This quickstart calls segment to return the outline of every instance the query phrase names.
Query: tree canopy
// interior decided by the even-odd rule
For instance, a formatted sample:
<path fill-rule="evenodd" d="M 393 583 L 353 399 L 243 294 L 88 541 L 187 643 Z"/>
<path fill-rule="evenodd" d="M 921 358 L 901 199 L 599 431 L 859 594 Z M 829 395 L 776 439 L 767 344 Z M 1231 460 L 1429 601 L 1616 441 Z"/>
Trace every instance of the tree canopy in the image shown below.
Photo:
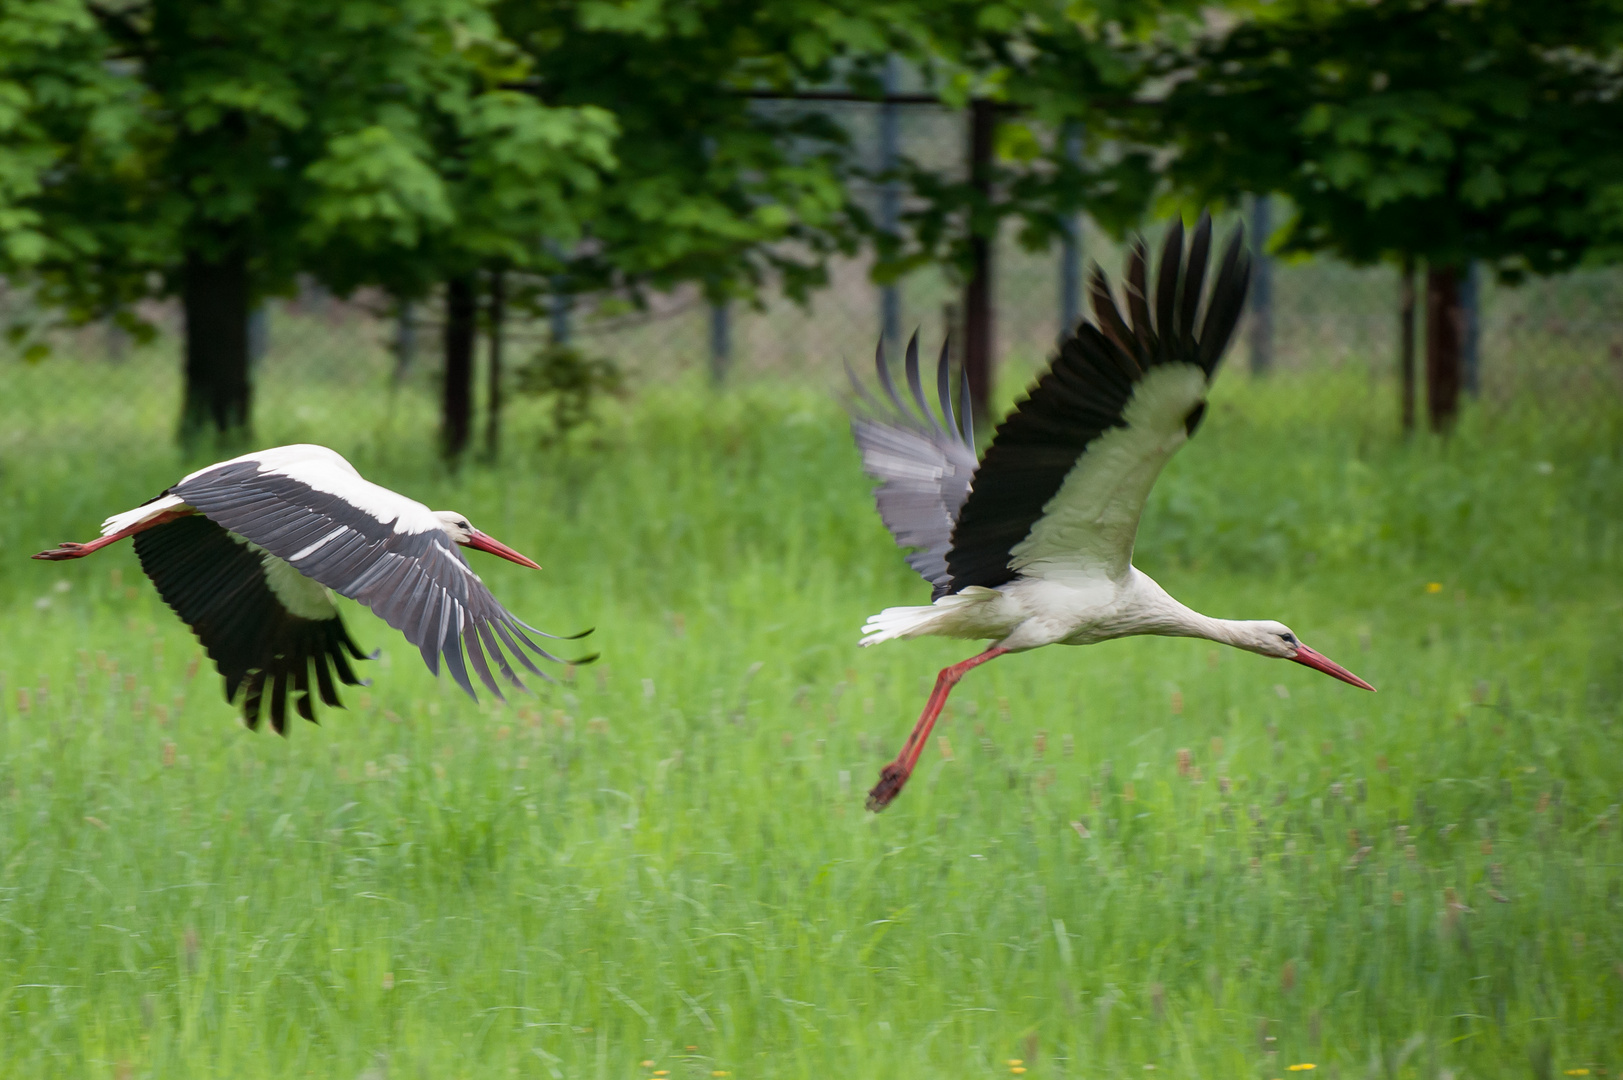
<path fill-rule="evenodd" d="M 231 429 L 247 422 L 246 313 L 254 297 L 287 290 L 298 273 L 320 268 L 355 283 L 381 277 L 384 264 L 359 257 L 386 247 L 441 248 L 441 257 L 497 252 L 540 229 L 568 229 L 569 199 L 611 163 L 612 119 L 600 110 L 551 107 L 501 84 L 524 73 L 524 56 L 506 44 L 482 0 L 345 0 L 317 6 L 297 0 L 245 0 L 207 5 L 164 0 L 99 5 L 79 0 L 9 0 L 0 11 L 0 36 L 9 44 L 0 58 L 0 138 L 7 164 L 0 173 L 0 270 L 36 282 L 44 303 L 78 320 L 104 316 L 148 295 L 179 295 L 187 307 L 188 397 L 183 426 Z M 195 319 L 204 306 L 220 318 Z"/>
<path fill-rule="evenodd" d="M 1192 200 L 1232 199 L 1244 192 L 1278 192 L 1288 196 L 1295 213 L 1278 243 L 1283 250 L 1330 252 L 1355 262 L 1410 256 L 1453 267 L 1483 259 L 1505 276 L 1566 270 L 1586 260 L 1613 260 L 1623 253 L 1623 72 L 1616 50 L 1623 41 L 1623 6 L 1611 0 L 1532 5 L 1508 1 L 1390 0 L 1369 5 L 1292 0 L 1182 49 L 1163 50 L 1150 66 L 1151 75 L 1172 86 L 1143 124 L 1144 139 L 1177 146 L 1167 175 Z"/>
<path fill-rule="evenodd" d="M 1081 209 L 1111 229 L 1135 224 L 1158 194 L 1201 203 L 1280 191 L 1294 209 L 1279 246 L 1364 261 L 1415 256 L 1444 267 L 1485 259 L 1506 277 L 1623 255 L 1623 141 L 1619 141 L 1623 0 L 1581 0 L 1531 9 L 1512 0 L 1236 3 L 1217 10 L 1188 0 L 878 0 L 219 0 L 0 0 L 0 274 L 33 285 L 43 308 L 75 321 L 123 316 L 143 297 L 179 296 L 187 313 L 187 430 L 235 428 L 249 419 L 245 321 L 252 302 L 312 275 L 340 292 L 375 284 L 405 299 L 443 290 L 450 302 L 449 379 L 468 382 L 481 276 L 518 270 L 563 291 L 662 289 L 697 282 L 712 301 L 757 294 L 768 282 L 798 297 L 820 284 L 828 255 L 872 245 L 881 278 L 943 260 L 982 277 L 988 243 L 1004 219 L 1018 217 L 1027 243 L 1046 244 Z M 886 58 L 903 58 L 941 104 L 970 108 L 983 155 L 967 177 L 944 177 L 914 162 L 878 177 L 828 112 L 791 99 L 817 95 L 879 98 Z M 900 232 L 878 228 L 859 196 L 856 180 L 902 180 L 912 193 Z"/>

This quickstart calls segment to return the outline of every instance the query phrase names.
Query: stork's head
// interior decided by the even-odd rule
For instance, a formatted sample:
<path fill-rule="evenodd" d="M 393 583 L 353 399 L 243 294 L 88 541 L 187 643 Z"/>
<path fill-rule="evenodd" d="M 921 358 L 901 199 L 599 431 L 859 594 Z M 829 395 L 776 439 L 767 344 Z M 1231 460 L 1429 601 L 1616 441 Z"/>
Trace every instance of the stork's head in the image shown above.
<path fill-rule="evenodd" d="M 472 526 L 464 515 L 453 511 L 435 511 L 434 515 L 449 538 L 459 544 L 494 554 L 523 566 L 535 569 L 542 569 L 537 563 Z"/>
<path fill-rule="evenodd" d="M 1270 621 L 1244 622 L 1241 640 L 1235 642 L 1239 647 L 1270 657 L 1289 659 L 1366 690 L 1375 691 L 1374 687 L 1345 668 L 1300 642 L 1292 631 L 1282 623 Z"/>

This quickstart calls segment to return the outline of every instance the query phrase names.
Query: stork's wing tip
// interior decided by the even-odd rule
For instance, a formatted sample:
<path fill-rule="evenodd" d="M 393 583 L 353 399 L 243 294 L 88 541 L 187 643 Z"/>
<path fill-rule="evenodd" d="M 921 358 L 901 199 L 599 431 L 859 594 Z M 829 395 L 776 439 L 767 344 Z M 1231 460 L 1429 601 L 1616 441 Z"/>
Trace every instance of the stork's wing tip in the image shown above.
<path fill-rule="evenodd" d="M 566 661 L 569 665 L 576 666 L 582 666 L 593 663 L 600 658 L 601 653 L 593 653 L 581 658 Z"/>

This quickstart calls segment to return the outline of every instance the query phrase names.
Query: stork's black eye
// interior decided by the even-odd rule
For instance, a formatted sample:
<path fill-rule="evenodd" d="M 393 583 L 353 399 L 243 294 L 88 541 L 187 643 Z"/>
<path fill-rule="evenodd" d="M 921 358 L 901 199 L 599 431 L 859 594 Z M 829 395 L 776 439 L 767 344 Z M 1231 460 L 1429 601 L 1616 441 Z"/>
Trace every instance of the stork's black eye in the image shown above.
<path fill-rule="evenodd" d="M 1286 632 L 1280 635 L 1279 635 L 1286 644 L 1294 647 L 1298 645 L 1299 643 L 1292 633 Z"/>

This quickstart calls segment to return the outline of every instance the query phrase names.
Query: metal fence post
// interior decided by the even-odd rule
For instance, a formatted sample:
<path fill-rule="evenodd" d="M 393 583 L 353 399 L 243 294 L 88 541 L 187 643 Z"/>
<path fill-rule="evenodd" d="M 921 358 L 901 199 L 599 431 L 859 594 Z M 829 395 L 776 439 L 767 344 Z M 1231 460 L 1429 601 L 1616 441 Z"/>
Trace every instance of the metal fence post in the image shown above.
<path fill-rule="evenodd" d="M 877 131 L 880 174 L 890 174 L 899 165 L 899 106 L 891 99 L 897 92 L 900 79 L 900 64 L 897 56 L 889 55 L 885 62 L 882 85 L 885 99 L 880 106 Z M 895 282 L 880 287 L 880 332 L 882 340 L 893 345 L 902 337 L 900 289 Z M 879 217 L 881 230 L 888 235 L 895 236 L 899 229 L 901 186 L 896 179 L 883 182 L 879 192 Z"/>
<path fill-rule="evenodd" d="M 1272 230 L 1270 196 L 1263 194 L 1253 196 L 1251 201 L 1250 224 L 1254 257 L 1250 290 L 1251 323 L 1249 329 L 1250 361 L 1252 374 L 1265 374 L 1272 368 L 1274 339 L 1271 261 L 1265 249 Z"/>
<path fill-rule="evenodd" d="M 107 360 L 112 363 L 121 363 L 127 358 L 130 336 L 118 322 L 115 315 L 109 314 L 105 321 L 106 331 L 105 341 Z"/>
<path fill-rule="evenodd" d="M 560 276 L 556 276 L 551 280 L 552 292 L 549 314 L 549 326 L 552 345 L 556 346 L 567 345 L 571 339 L 571 299 L 564 286 L 564 279 Z"/>
<path fill-rule="evenodd" d="M 503 386 L 503 352 L 506 311 L 506 281 L 504 269 L 497 268 L 490 271 L 487 302 L 487 386 L 486 456 L 493 460 L 497 457 L 500 445 L 501 429 L 501 414 L 504 403 Z"/>
<path fill-rule="evenodd" d="M 710 377 L 713 385 L 719 386 L 724 382 L 730 362 L 731 343 L 730 324 L 730 304 L 724 301 L 710 305 Z"/>
<path fill-rule="evenodd" d="M 1479 350 L 1480 344 L 1480 292 L 1481 274 L 1480 263 L 1474 260 L 1469 263 L 1460 288 L 1460 305 L 1463 323 L 1461 337 L 1462 387 L 1465 392 L 1474 396 L 1478 393 L 1480 384 Z"/>
<path fill-rule="evenodd" d="M 269 349 L 269 318 L 267 305 L 262 301 L 249 310 L 247 322 L 247 358 L 250 368 L 257 368 Z"/>
<path fill-rule="evenodd" d="M 397 383 L 403 380 L 415 359 L 416 345 L 416 310 L 414 302 L 409 299 L 400 299 L 397 304 L 396 324 L 392 347 L 396 361 L 394 378 Z"/>
<path fill-rule="evenodd" d="M 1060 323 L 1059 336 L 1061 341 L 1071 334 L 1081 316 L 1082 266 L 1081 214 L 1066 215 L 1060 257 Z M 1063 131 L 1063 150 L 1066 161 L 1073 166 L 1080 166 L 1082 157 L 1083 129 L 1078 121 L 1068 121 Z"/>
<path fill-rule="evenodd" d="M 1407 436 L 1414 429 L 1416 409 L 1415 333 L 1416 313 L 1415 266 L 1413 256 L 1404 255 L 1400 271 L 1399 319 L 1399 352 L 1398 357 L 1400 392 L 1400 411 L 1402 432 Z"/>

